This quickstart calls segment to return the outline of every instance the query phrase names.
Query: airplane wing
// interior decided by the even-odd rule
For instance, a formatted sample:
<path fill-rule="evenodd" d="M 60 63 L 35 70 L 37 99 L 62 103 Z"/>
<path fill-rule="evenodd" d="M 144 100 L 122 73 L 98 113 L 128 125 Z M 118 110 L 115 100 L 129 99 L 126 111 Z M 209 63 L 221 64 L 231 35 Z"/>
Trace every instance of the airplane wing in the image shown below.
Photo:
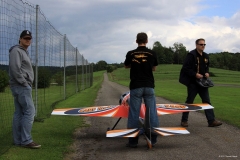
<path fill-rule="evenodd" d="M 54 115 L 61 115 L 80 116 L 87 116 L 106 117 L 121 117 L 126 118 L 128 117 L 129 107 L 128 105 L 110 105 L 108 106 L 97 106 L 82 108 L 68 108 L 58 109 L 54 109 L 51 114 Z M 185 112 L 201 110 L 210 109 L 214 108 L 214 107 L 208 104 L 156 104 L 157 111 L 158 115 L 173 114 Z M 140 117 L 143 118 L 145 117 L 145 113 L 146 109 L 144 104 L 142 104 L 140 111 Z"/>
<path fill-rule="evenodd" d="M 82 108 L 72 108 L 58 109 L 54 109 L 51 114 L 54 115 L 62 115 L 79 116 L 88 116 L 105 117 L 128 117 L 128 107 L 123 105 L 110 105 L 108 106 L 97 106 Z"/>
<path fill-rule="evenodd" d="M 156 133 L 157 133 L 162 136 L 168 136 L 184 134 L 189 134 L 191 133 L 184 128 L 180 127 L 153 127 L 153 131 Z M 142 133 L 140 129 L 136 128 L 134 129 L 127 129 L 117 130 L 113 130 L 107 131 L 106 136 L 107 137 L 127 137 L 125 138 L 131 137 L 135 137 L 141 134 Z"/>
<path fill-rule="evenodd" d="M 169 114 L 173 114 L 185 112 L 194 111 L 209 109 L 213 109 L 214 107 L 208 104 L 203 103 L 201 104 L 156 104 L 157 112 L 159 116 L 162 115 Z"/>

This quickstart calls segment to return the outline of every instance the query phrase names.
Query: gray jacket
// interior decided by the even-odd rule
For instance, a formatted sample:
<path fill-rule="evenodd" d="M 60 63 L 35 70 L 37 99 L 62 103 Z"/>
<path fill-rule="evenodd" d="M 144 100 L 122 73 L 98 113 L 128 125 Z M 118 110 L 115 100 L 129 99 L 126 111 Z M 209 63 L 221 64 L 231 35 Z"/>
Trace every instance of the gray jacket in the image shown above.
<path fill-rule="evenodd" d="M 19 45 L 15 45 L 9 49 L 9 71 L 10 81 L 9 79 L 10 86 L 14 86 L 18 85 L 25 86 L 32 86 L 32 85 L 34 78 L 34 74 L 29 55 L 28 51 Z"/>

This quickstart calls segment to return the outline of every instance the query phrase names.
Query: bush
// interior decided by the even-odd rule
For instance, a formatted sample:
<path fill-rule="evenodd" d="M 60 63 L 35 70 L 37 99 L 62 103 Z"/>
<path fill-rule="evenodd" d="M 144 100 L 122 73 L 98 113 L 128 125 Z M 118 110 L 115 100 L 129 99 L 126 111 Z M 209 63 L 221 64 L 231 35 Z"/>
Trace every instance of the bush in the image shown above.
<path fill-rule="evenodd" d="M 2 70 L 0 70 L 0 92 L 4 92 L 6 87 L 9 85 L 9 77 L 7 72 Z"/>
<path fill-rule="evenodd" d="M 216 77 L 216 76 L 213 72 L 209 72 L 210 77 Z"/>
<path fill-rule="evenodd" d="M 53 77 L 53 78 L 57 84 L 59 86 L 63 86 L 63 72 L 57 72 Z"/>
<path fill-rule="evenodd" d="M 112 65 L 107 65 L 107 67 L 106 68 L 108 73 L 110 73 L 117 69 L 117 67 Z"/>
<path fill-rule="evenodd" d="M 51 79 L 51 75 L 49 70 L 45 68 L 38 68 L 38 88 L 48 88 L 50 85 Z M 35 85 L 35 81 L 34 79 L 33 85 Z"/>

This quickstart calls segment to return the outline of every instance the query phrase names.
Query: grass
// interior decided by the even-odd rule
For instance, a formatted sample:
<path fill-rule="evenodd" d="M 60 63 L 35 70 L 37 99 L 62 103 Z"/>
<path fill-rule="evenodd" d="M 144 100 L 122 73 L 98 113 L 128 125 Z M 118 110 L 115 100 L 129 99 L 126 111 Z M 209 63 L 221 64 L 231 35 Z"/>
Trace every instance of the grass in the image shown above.
<path fill-rule="evenodd" d="M 27 160 L 29 159 L 44 160 L 48 159 L 55 160 L 63 159 L 65 154 L 71 153 L 72 151 L 69 147 L 73 142 L 73 132 L 80 127 L 86 127 L 82 117 L 60 116 L 51 116 L 42 123 L 34 123 L 32 132 L 33 140 L 43 145 L 41 149 L 35 150 L 12 146 L 6 153 L 0 156 L 0 160 L 20 160 L 18 159 Z M 240 128 L 240 119 L 239 115 L 240 111 L 238 98 L 240 93 L 240 79 L 235 77 L 240 77 L 240 72 L 223 70 L 213 68 L 209 70 L 216 75 L 211 79 L 215 82 L 215 86 L 209 89 L 212 104 L 215 108 L 214 110 L 217 118 L 236 126 Z M 154 73 L 156 84 L 155 90 L 156 96 L 161 96 L 174 102 L 184 103 L 186 96 L 186 87 L 182 85 L 178 82 L 179 73 L 181 66 L 179 65 L 159 65 Z M 93 86 L 74 95 L 65 100 L 58 103 L 55 107 L 58 108 L 64 108 L 77 107 L 92 106 L 95 100 L 103 78 L 103 72 L 94 72 L 94 77 Z M 109 75 L 109 79 L 123 85 L 128 86 L 129 84 L 129 69 L 119 68 Z M 200 98 L 196 97 L 195 102 L 201 102 Z"/>
<path fill-rule="evenodd" d="M 223 69 L 210 68 L 210 72 L 212 72 L 215 76 L 211 78 L 215 84 L 215 86 L 209 89 L 210 96 L 211 102 L 214 107 L 214 110 L 216 118 L 224 121 L 240 128 L 240 117 L 239 115 L 240 111 L 239 102 L 240 102 L 238 98 L 240 94 L 240 72 L 236 71 L 223 70 Z M 178 82 L 179 75 L 181 67 L 181 65 L 159 65 L 154 73 L 155 83 L 155 92 L 156 96 L 160 96 L 171 101 L 178 103 L 184 103 L 186 99 L 187 93 L 186 87 Z M 130 78 L 129 77 L 129 69 L 119 68 L 113 72 L 109 76 L 111 80 L 125 86 L 129 85 Z M 201 99 L 198 95 L 195 100 L 195 103 L 201 103 Z"/>
<path fill-rule="evenodd" d="M 30 149 L 19 147 L 12 146 L 7 152 L 0 156 L 0 160 L 27 160 L 29 159 L 44 160 L 48 159 L 55 160 L 63 159 L 64 155 L 73 151 L 69 147 L 73 142 L 73 133 L 77 128 L 82 127 L 86 127 L 82 117 L 70 116 L 49 116 L 51 117 L 46 119 L 41 123 L 36 121 L 33 125 L 32 134 L 34 141 L 42 145 L 42 149 Z M 67 100 L 59 102 L 54 108 L 64 108 L 90 106 L 94 105 L 94 100 L 96 99 L 99 88 L 100 89 L 103 78 L 103 72 L 94 72 L 93 86 L 74 95 L 68 98 Z"/>

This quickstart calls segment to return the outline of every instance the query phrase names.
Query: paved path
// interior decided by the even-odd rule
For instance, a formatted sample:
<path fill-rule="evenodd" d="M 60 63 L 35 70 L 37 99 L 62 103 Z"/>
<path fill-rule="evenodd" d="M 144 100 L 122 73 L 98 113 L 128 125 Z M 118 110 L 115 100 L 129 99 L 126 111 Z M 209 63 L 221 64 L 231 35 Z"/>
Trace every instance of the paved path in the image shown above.
<path fill-rule="evenodd" d="M 106 131 L 108 127 L 112 127 L 118 119 L 116 118 L 111 118 L 89 117 L 85 119 L 87 123 L 91 125 L 91 127 L 81 128 L 75 132 L 75 143 L 71 146 L 75 149 L 75 153 L 67 156 L 66 159 L 77 160 L 133 160 L 160 160 L 158 159 L 167 160 L 213 160 L 220 159 L 218 160 L 240 159 L 240 130 L 224 123 L 222 126 L 213 128 L 207 127 L 207 121 L 204 114 L 196 112 L 191 112 L 189 118 L 189 125 L 188 129 L 191 133 L 188 135 L 184 135 L 165 137 L 159 137 L 158 142 L 154 148 L 150 150 L 147 149 L 146 142 L 143 138 L 143 136 L 140 136 L 138 148 L 132 148 L 124 147 L 128 140 L 124 138 L 106 138 Z M 115 83 L 108 80 L 107 74 L 104 74 L 104 80 L 95 103 L 97 105 L 109 105 L 118 104 L 120 95 L 129 90 L 128 88 Z M 160 126 L 170 126 L 168 127 L 180 126 L 181 114 L 176 114 L 174 115 L 166 115 L 159 117 L 160 122 Z M 116 129 L 126 129 L 127 119 L 122 119 L 119 123 Z M 160 97 L 156 97 L 157 103 L 172 103 Z"/>

